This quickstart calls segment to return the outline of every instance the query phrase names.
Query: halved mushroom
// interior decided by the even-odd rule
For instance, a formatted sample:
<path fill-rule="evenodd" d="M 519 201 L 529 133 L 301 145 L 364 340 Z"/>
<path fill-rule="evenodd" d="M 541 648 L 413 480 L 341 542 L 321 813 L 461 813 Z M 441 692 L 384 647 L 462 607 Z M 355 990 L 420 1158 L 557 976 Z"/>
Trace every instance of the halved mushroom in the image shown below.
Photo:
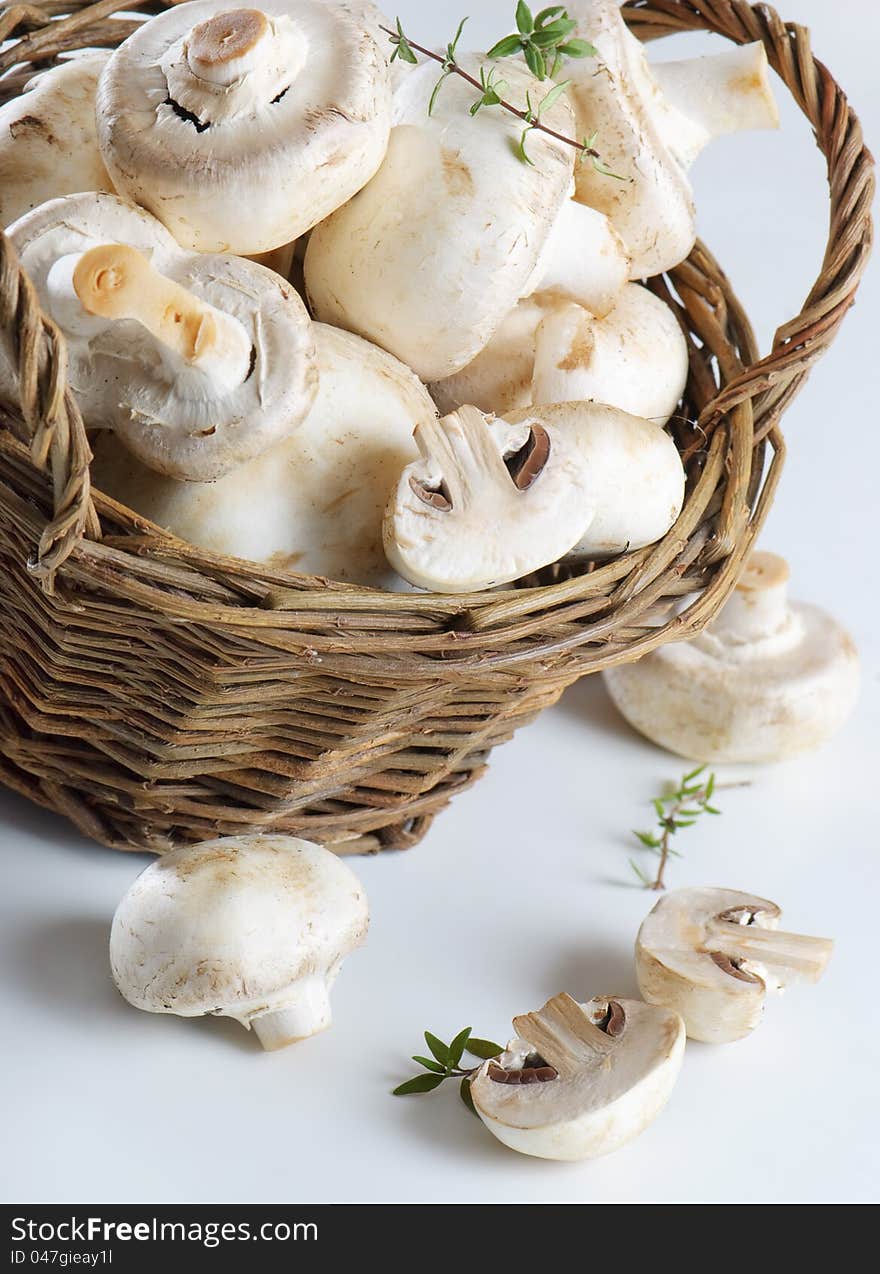
<path fill-rule="evenodd" d="M 448 78 L 430 116 L 427 108 L 437 71 L 426 63 L 410 72 L 395 95 L 395 122 L 385 160 L 375 177 L 356 197 L 313 230 L 305 259 L 306 285 L 316 318 L 358 332 L 399 356 L 425 380 L 438 380 L 468 365 L 492 337 L 518 299 L 542 290 L 570 297 L 600 316 L 610 309 L 627 276 L 628 262 L 619 240 L 605 217 L 572 201 L 574 150 L 542 134 L 533 134 L 529 146 L 534 167 L 523 164 L 514 153 L 522 126 L 508 113 L 483 111 L 471 119 L 472 90 L 456 76 Z M 512 64 L 504 70 L 510 96 L 524 102 L 528 91 L 536 109 L 553 84 L 538 84 L 524 69 Z M 542 122 L 562 132 L 574 127 L 569 106 L 560 97 L 542 114 Z M 462 62 L 474 74 L 487 64 L 469 55 Z"/>
<path fill-rule="evenodd" d="M 696 761 L 745 763 L 777 761 L 822 746 L 843 725 L 857 701 L 860 663 L 850 635 L 824 612 L 813 606 L 788 600 L 788 563 L 771 553 L 755 552 L 749 558 L 732 595 L 708 628 L 691 641 L 668 644 L 635 662 L 605 671 L 605 683 L 617 708 L 634 728 L 660 746 Z"/>
<path fill-rule="evenodd" d="M 113 428 L 137 457 L 162 474 L 197 481 L 210 480 L 259 454 L 289 433 L 306 415 L 318 390 L 312 324 L 295 290 L 272 271 L 236 257 L 195 254 L 181 250 L 164 227 L 149 214 L 108 194 L 81 194 L 48 203 L 16 222 L 8 232 L 43 304 L 67 336 L 71 380 L 88 426 Z M 8 367 L 0 388 L 10 392 Z"/>
<path fill-rule="evenodd" d="M 101 52 L 70 60 L 37 75 L 26 84 L 22 93 L 0 107 L 0 226 L 7 226 L 47 200 L 82 191 L 113 191 L 113 186 L 99 152 L 95 120 L 95 95 L 98 78 L 110 54 Z"/>
<path fill-rule="evenodd" d="M 718 888 L 685 888 L 664 895 L 643 922 L 636 941 L 636 965 L 639 988 L 646 1001 L 682 1014 L 689 1038 L 711 1043 L 728 1043 L 750 1034 L 761 1018 L 767 991 L 779 991 L 796 981 L 816 982 L 822 976 L 834 946 L 831 940 L 782 932 L 777 929 L 781 912 L 776 904 L 740 891 Z"/>
<path fill-rule="evenodd" d="M 641 42 L 627 29 L 620 13 L 620 0 L 571 0 L 568 11 L 578 22 L 578 33 L 598 48 L 598 60 L 574 61 L 567 66 L 579 135 L 596 133 L 603 160 L 622 180 L 609 180 L 587 162 L 577 168 L 577 199 L 607 214 L 625 242 L 632 259 L 631 278 L 648 277 L 673 267 L 688 255 L 695 240 L 695 213 L 687 169 L 710 138 L 738 130 L 778 127 L 778 114 L 768 79 L 768 65 L 763 43 L 744 45 L 718 55 L 674 63 L 649 65 Z"/>
<path fill-rule="evenodd" d="M 404 466 L 417 456 L 412 430 L 436 419 L 432 401 L 414 374 L 386 352 L 349 333 L 315 323 L 319 391 L 312 409 L 294 433 L 245 465 L 212 483 L 187 483 L 160 476 L 137 462 L 111 434 L 95 441 L 92 484 L 186 541 L 214 552 L 260 562 L 275 570 L 289 570 L 383 588 L 402 588 L 404 583 L 390 570 L 382 546 L 382 523 L 385 506 Z"/>
<path fill-rule="evenodd" d="M 502 420 L 490 422 L 474 407 L 466 406 L 441 420 L 424 421 L 414 432 L 421 459 L 405 467 L 387 509 L 384 527 L 385 552 L 391 565 L 412 584 L 442 593 L 468 592 L 506 583 L 560 558 L 583 536 L 595 512 L 588 496 L 587 468 L 572 441 L 544 421 L 530 420 L 517 428 Z"/>
<path fill-rule="evenodd" d="M 685 472 L 673 438 L 652 422 L 603 404 L 588 402 L 566 402 L 507 413 L 508 424 L 542 426 L 575 449 L 586 472 L 585 489 L 594 515 L 577 543 L 570 548 L 569 556 L 580 559 L 597 559 L 640 548 L 660 540 L 673 525 L 681 511 L 685 492 Z"/>
<path fill-rule="evenodd" d="M 685 1026 L 679 1014 L 631 999 L 599 996 L 582 1005 L 565 993 L 553 997 L 540 1010 L 513 1019 L 517 1036 L 499 1058 L 485 1062 L 471 1083 L 471 1093 L 478 1115 L 497 1139 L 520 1153 L 555 1160 L 583 1160 L 612 1152 L 636 1137 L 657 1117 L 669 1098 L 681 1068 L 685 1044 Z"/>
<path fill-rule="evenodd" d="M 110 961 L 115 984 L 127 1002 L 144 1011 L 191 1017 L 207 1015 L 226 1016 L 253 1030 L 265 1049 L 277 1049 L 325 1030 L 331 1022 L 329 994 L 345 956 L 365 940 L 369 918 L 368 903 L 357 876 L 335 855 L 317 844 L 285 835 L 254 835 L 216 839 L 173 850 L 149 865 L 135 880 L 115 911 L 110 938 Z"/>
<path fill-rule="evenodd" d="M 525 407 L 581 400 L 608 404 L 663 426 L 679 403 L 689 373 L 687 344 L 673 312 L 662 300 L 636 283 L 625 284 L 608 314 L 600 320 L 575 303 L 544 294 L 520 302 L 505 320 L 485 349 L 463 371 L 429 386 L 440 411 L 453 411 L 465 401 L 500 416 Z"/>
<path fill-rule="evenodd" d="M 374 174 L 384 155 L 390 129 L 391 91 L 386 57 L 354 9 L 317 0 L 265 0 L 260 9 L 234 9 L 219 0 L 195 0 L 160 14 L 142 26 L 115 51 L 99 83 L 98 133 L 105 162 L 118 190 L 162 219 L 182 245 L 198 250 L 258 254 L 292 242 L 356 193 Z"/>

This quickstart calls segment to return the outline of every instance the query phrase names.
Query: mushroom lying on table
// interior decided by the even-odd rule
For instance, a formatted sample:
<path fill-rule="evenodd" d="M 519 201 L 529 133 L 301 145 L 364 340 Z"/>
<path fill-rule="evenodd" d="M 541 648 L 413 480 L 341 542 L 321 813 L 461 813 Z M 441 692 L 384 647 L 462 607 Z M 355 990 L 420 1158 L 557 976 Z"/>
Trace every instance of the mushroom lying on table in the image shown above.
<path fill-rule="evenodd" d="M 685 1044 L 685 1026 L 678 1013 L 630 999 L 597 997 L 582 1005 L 564 993 L 551 998 L 542 1009 L 513 1019 L 517 1036 L 499 1058 L 484 1063 L 470 1085 L 475 1110 L 489 1130 L 508 1147 L 524 1154 L 555 1160 L 582 1160 L 610 1153 L 636 1137 L 656 1118 L 669 1099 L 681 1067 Z"/>
<path fill-rule="evenodd" d="M 426 113 L 437 71 L 427 64 L 412 69 L 395 96 L 395 123 L 384 162 L 371 183 L 312 232 L 305 260 L 306 285 L 316 318 L 359 333 L 394 353 L 427 381 L 436 381 L 466 367 L 490 340 L 518 299 L 542 291 L 568 296 L 599 316 L 611 309 L 628 273 L 628 261 L 619 239 L 605 217 L 572 201 L 574 149 L 536 132 L 530 140 L 532 167 L 520 162 L 513 150 L 522 128 L 507 112 L 483 112 L 471 119 L 472 90 L 456 76 L 448 78 L 430 116 Z M 511 97 L 524 102 L 529 91 L 536 109 L 553 84 L 539 84 L 525 69 L 512 64 L 504 69 Z M 542 115 L 542 122 L 563 133 L 574 126 L 568 105 L 559 97 Z M 465 56 L 465 68 L 476 74 L 484 63 Z"/>
<path fill-rule="evenodd" d="M 579 136 L 596 134 L 604 163 L 624 180 L 609 180 L 587 162 L 578 166 L 576 199 L 607 214 L 622 238 L 632 258 L 631 278 L 648 277 L 669 269 L 687 257 L 695 241 L 695 212 L 687 169 L 711 138 L 739 130 L 777 128 L 778 114 L 768 79 L 767 56 L 762 42 L 737 47 L 717 55 L 649 66 L 642 43 L 627 29 L 620 12 L 620 0 L 570 0 L 568 11 L 578 23 L 577 34 L 597 46 L 597 58 L 570 62 L 566 67 Z"/>
<path fill-rule="evenodd" d="M 525 407 L 580 400 L 607 404 L 662 425 L 666 423 L 681 399 L 688 373 L 688 351 L 685 339 L 671 308 L 639 284 L 626 283 L 608 314 L 600 320 L 574 302 L 546 294 L 520 301 L 476 359 L 457 374 L 431 384 L 430 391 L 441 412 L 453 411 L 465 402 L 500 416 Z"/>
<path fill-rule="evenodd" d="M 399 588 L 404 584 L 389 568 L 382 546 L 382 522 L 385 506 L 402 470 L 417 454 L 412 430 L 436 419 L 432 401 L 414 374 L 390 355 L 356 336 L 315 323 L 319 391 L 312 409 L 294 433 L 244 466 L 212 483 L 187 483 L 160 476 L 137 462 L 111 434 L 97 439 L 91 477 L 95 486 L 188 542 L 217 553 L 250 559 L 274 569 L 319 575 L 374 587 Z"/>
<path fill-rule="evenodd" d="M 189 1017 L 214 1015 L 230 1017 L 255 1033 L 265 1049 L 277 1049 L 325 1030 L 331 1022 L 329 993 L 345 956 L 365 940 L 369 915 L 366 897 L 354 873 L 335 855 L 314 843 L 282 835 L 252 835 L 217 839 L 172 851 L 150 864 L 133 883 L 115 912 L 110 937 L 110 960 L 114 981 L 125 1000 L 144 1011 Z"/>
<path fill-rule="evenodd" d="M 181 250 L 164 227 L 146 212 L 108 194 L 81 194 L 49 202 L 16 222 L 8 232 L 47 312 L 55 319 L 67 338 L 70 380 L 88 426 L 112 428 L 138 458 L 161 474 L 198 481 L 211 479 L 254 457 L 294 429 L 307 414 L 317 390 L 313 332 L 306 309 L 292 287 L 259 265 L 230 256 L 195 254 Z M 0 392 L 12 393 L 10 368 L 0 369 Z"/>
<path fill-rule="evenodd" d="M 95 121 L 95 96 L 98 77 L 110 54 L 102 52 L 76 58 L 36 75 L 26 85 L 22 93 L 0 107 L 0 226 L 7 226 L 47 200 L 82 191 L 113 191 L 113 186 L 99 152 Z"/>
<path fill-rule="evenodd" d="M 818 607 L 788 601 L 788 563 L 773 554 L 757 552 L 750 556 L 732 595 L 708 628 L 691 641 L 670 643 L 635 662 L 604 671 L 605 683 L 617 708 L 636 730 L 661 746 L 686 757 L 705 762 L 770 762 L 822 746 L 842 725 L 855 705 L 859 683 L 859 660 L 850 635 Z"/>
<path fill-rule="evenodd" d="M 265 0 L 260 9 L 234 9 L 217 0 L 195 0 L 160 14 L 138 28 L 113 54 L 99 83 L 98 130 L 103 157 L 118 191 L 160 217 L 182 245 L 199 250 L 257 254 L 289 244 L 344 203 L 372 177 L 385 154 L 391 119 L 391 90 L 386 58 L 355 8 L 310 0 Z"/>
<path fill-rule="evenodd" d="M 740 891 L 717 888 L 685 888 L 664 895 L 643 922 L 636 941 L 636 967 L 640 991 L 646 1000 L 681 1014 L 690 1038 L 710 1043 L 728 1043 L 748 1035 L 761 1020 L 767 991 L 780 991 L 795 981 L 817 982 L 824 971 L 833 949 L 831 940 L 781 932 L 777 928 L 781 912 L 776 904 Z"/>

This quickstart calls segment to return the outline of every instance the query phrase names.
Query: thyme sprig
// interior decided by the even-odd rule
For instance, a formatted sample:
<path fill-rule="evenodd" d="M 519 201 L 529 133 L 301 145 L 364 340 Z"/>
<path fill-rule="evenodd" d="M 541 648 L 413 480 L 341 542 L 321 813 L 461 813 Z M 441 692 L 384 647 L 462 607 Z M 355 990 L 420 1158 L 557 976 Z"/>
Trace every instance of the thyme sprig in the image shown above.
<path fill-rule="evenodd" d="M 634 872 L 645 887 L 659 891 L 665 888 L 665 872 L 670 857 L 681 857 L 681 853 L 672 847 L 672 840 L 679 831 L 694 825 L 702 814 L 718 816 L 723 812 L 711 803 L 715 791 L 750 786 L 748 781 L 718 783 L 714 772 L 706 774 L 707 766 L 703 765 L 685 775 L 675 790 L 656 798 L 652 801 L 658 822 L 654 831 L 633 831 L 640 843 L 658 857 L 657 871 L 653 879 L 644 872 L 633 859 L 628 860 Z"/>
<path fill-rule="evenodd" d="M 398 60 L 417 65 L 420 55 L 441 65 L 441 73 L 429 100 L 428 115 L 432 114 L 441 90 L 449 76 L 456 75 L 480 93 L 470 108 L 471 117 L 486 107 L 498 107 L 520 120 L 526 126 L 513 150 L 523 163 L 533 164 L 526 149 L 529 133 L 538 131 L 578 151 L 580 162 L 591 160 L 598 173 L 623 180 L 605 164 L 596 146 L 597 132 L 580 140 L 569 137 L 542 123 L 541 117 L 568 89 L 570 81 L 558 82 L 536 106 L 528 93 L 525 108 L 518 107 L 504 97 L 508 84 L 492 69 L 487 73 L 482 67 L 478 78 L 465 70 L 458 61 L 457 50 L 467 18 L 461 19 L 454 37 L 446 46 L 445 53 L 439 53 L 412 40 L 404 31 L 401 20 L 396 18 L 396 30 L 381 26 L 394 46 L 391 61 Z M 487 56 L 494 61 L 522 52 L 531 73 L 540 81 L 555 77 L 565 57 L 580 58 L 597 55 L 594 46 L 583 40 L 568 38 L 576 26 L 564 7 L 556 6 L 543 10 L 534 18 L 525 2 L 519 1 L 516 17 L 518 32 L 497 42 Z"/>
<path fill-rule="evenodd" d="M 488 1040 L 472 1037 L 471 1027 L 461 1030 L 448 1045 L 429 1031 L 424 1031 L 424 1037 L 432 1057 L 414 1055 L 412 1059 L 423 1068 L 423 1072 L 397 1086 L 392 1093 L 399 1096 L 428 1093 L 439 1087 L 446 1079 L 459 1079 L 459 1096 L 469 1110 L 474 1111 L 470 1088 L 471 1079 L 480 1066 L 462 1067 L 461 1062 L 465 1053 L 483 1060 L 492 1059 L 504 1051 L 503 1047 Z"/>

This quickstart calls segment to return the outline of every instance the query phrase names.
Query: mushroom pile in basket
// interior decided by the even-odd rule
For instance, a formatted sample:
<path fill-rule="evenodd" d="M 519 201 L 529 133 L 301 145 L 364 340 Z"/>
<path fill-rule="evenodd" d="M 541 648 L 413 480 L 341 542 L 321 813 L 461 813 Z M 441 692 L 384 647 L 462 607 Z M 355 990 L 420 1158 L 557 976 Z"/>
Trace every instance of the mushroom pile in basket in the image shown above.
<path fill-rule="evenodd" d="M 222 0 L 193 0 L 146 20 L 114 53 L 90 54 L 47 71 L 0 113 L 1 217 L 45 308 L 67 339 L 70 381 L 93 439 L 95 485 L 165 529 L 199 547 L 284 569 L 378 587 L 459 593 L 505 584 L 562 558 L 592 560 L 657 542 L 679 517 L 686 487 L 683 466 L 666 426 L 681 400 L 688 369 L 687 346 L 672 310 L 637 281 L 679 264 L 695 243 L 695 213 L 686 169 L 713 135 L 777 124 L 762 44 L 651 67 L 613 0 L 591 0 L 541 11 L 521 45 L 512 36 L 488 56 L 449 49 L 439 67 L 369 4 L 327 0 L 266 0 L 260 9 L 232 9 Z M 0 397 L 15 398 L 15 371 L 0 355 Z M 16 127 L 23 110 L 44 127 Z"/>

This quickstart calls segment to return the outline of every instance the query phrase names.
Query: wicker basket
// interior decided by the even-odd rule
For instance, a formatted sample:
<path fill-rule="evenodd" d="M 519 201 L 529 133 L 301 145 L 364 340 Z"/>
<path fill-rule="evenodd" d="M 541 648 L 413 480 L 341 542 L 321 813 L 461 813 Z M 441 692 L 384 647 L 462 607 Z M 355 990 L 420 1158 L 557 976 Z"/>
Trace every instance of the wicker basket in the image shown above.
<path fill-rule="evenodd" d="M 751 328 L 722 271 L 703 246 L 653 289 L 673 305 L 689 337 L 691 370 L 682 421 L 673 426 L 690 478 L 684 512 L 662 542 L 570 578 L 556 566 L 518 589 L 465 596 L 395 595 L 270 570 L 189 547 L 89 487 L 89 447 L 77 406 L 66 388 L 64 340 L 44 315 L 5 235 L 0 244 L 0 327 L 20 372 L 20 409 L 0 417 L 0 780 L 33 800 L 67 815 L 84 833 L 112 847 L 163 851 L 181 842 L 262 829 L 300 834 L 350 853 L 411 846 L 424 834 L 438 810 L 480 775 L 490 752 L 579 677 L 693 633 L 712 617 L 729 592 L 772 500 L 784 455 L 779 418 L 831 341 L 851 303 L 870 249 L 873 166 L 859 124 L 826 68 L 812 58 L 808 32 L 742 0 L 638 0 L 623 9 L 629 25 L 643 40 L 690 28 L 714 31 L 738 42 L 763 40 L 770 60 L 812 125 L 828 166 L 831 206 L 829 241 L 821 272 L 799 315 L 777 332 L 771 354 L 759 359 Z M 0 101 L 15 95 L 35 68 L 74 48 L 116 45 L 139 23 L 129 12 L 163 7 L 113 1 L 37 0 L 0 10 L 0 60 Z M 693 593 L 697 598 L 676 616 L 678 599 Z"/>

